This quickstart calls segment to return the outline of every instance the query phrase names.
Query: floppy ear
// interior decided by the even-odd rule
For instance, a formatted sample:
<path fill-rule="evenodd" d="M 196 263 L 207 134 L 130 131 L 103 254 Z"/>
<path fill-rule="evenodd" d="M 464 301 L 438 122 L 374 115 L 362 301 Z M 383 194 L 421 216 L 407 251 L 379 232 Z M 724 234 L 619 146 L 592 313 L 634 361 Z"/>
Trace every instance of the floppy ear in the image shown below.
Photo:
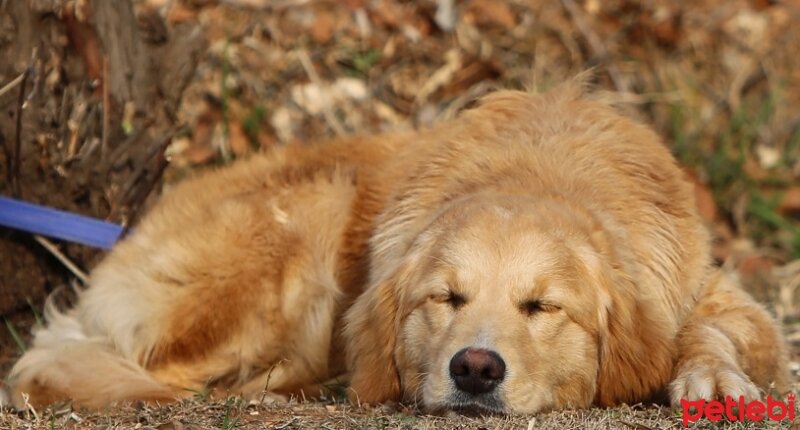
<path fill-rule="evenodd" d="M 598 345 L 598 370 L 594 403 L 601 406 L 611 406 L 623 403 L 638 402 L 652 397 L 670 381 L 675 351 L 671 315 L 662 299 L 650 292 L 657 285 L 638 285 L 635 279 L 626 274 L 625 267 L 612 263 L 621 259 L 613 250 L 601 232 L 595 232 L 592 236 L 592 247 L 577 247 L 577 255 L 583 262 L 597 298 L 596 316 Z"/>
<path fill-rule="evenodd" d="M 598 310 L 599 332 L 599 366 L 595 397 L 595 403 L 601 406 L 608 406 L 639 401 L 653 397 L 668 383 L 671 376 L 674 357 L 673 335 L 670 331 L 669 322 L 659 319 L 664 310 L 655 307 L 666 305 L 657 303 L 658 299 L 646 298 L 637 293 L 636 288 L 641 288 L 625 275 L 610 276 L 604 272 L 597 277 L 600 283 L 600 305 Z"/>
<path fill-rule="evenodd" d="M 348 369 L 351 373 L 349 396 L 353 402 L 373 404 L 389 401 L 399 401 L 401 396 L 400 376 L 394 355 L 397 341 L 400 293 L 404 287 L 400 283 L 405 279 L 404 272 L 408 272 L 401 268 L 388 278 L 376 284 L 371 285 L 356 301 L 347 313 L 344 333 L 346 340 Z"/>
<path fill-rule="evenodd" d="M 408 247 L 396 266 L 380 271 L 389 274 L 380 277 L 374 282 L 370 282 L 366 290 L 356 300 L 345 315 L 344 337 L 346 342 L 348 371 L 351 375 L 348 396 L 352 402 L 372 404 L 402 400 L 402 390 L 398 358 L 402 345 L 397 345 L 402 321 L 413 306 L 409 302 L 409 290 L 416 280 L 421 263 L 429 253 L 442 228 L 429 225 L 424 232 L 419 232 L 409 245 L 401 241 L 394 244 L 396 246 L 406 245 Z"/>

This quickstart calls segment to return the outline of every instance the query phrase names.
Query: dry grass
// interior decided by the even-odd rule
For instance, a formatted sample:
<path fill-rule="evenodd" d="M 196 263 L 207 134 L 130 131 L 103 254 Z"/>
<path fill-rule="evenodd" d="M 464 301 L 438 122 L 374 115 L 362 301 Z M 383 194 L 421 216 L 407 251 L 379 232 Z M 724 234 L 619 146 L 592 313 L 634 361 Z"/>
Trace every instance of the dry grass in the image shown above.
<path fill-rule="evenodd" d="M 225 401 L 212 402 L 195 399 L 167 406 L 118 407 L 95 413 L 74 412 L 67 406 L 42 411 L 21 413 L 0 412 L 0 429 L 81 429 L 99 428 L 108 429 L 175 430 L 204 429 L 373 429 L 377 430 L 450 429 L 501 430 L 510 429 L 617 429 L 638 430 L 683 428 L 678 412 L 664 407 L 626 407 L 555 412 L 529 417 L 467 417 L 463 416 L 441 417 L 416 414 L 409 410 L 389 408 L 367 409 L 338 404 L 293 403 L 284 406 L 249 404 L 231 398 Z M 695 429 L 718 428 L 741 429 L 770 428 L 787 428 L 789 423 L 725 423 L 713 424 L 704 420 L 690 427 Z M 792 426 L 800 426 L 800 420 Z"/>

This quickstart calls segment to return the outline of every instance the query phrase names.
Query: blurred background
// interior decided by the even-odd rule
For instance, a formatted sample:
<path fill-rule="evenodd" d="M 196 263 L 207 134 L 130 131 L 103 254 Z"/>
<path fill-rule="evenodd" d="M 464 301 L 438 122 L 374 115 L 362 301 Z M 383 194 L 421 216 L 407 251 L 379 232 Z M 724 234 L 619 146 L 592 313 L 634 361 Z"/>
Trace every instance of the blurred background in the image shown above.
<path fill-rule="evenodd" d="M 221 165 L 277 145 L 299 145 L 327 137 L 425 126 L 458 110 L 480 95 L 498 88 L 547 88 L 589 67 L 596 67 L 595 83 L 602 97 L 659 131 L 695 185 L 699 210 L 714 235 L 714 259 L 727 269 L 739 273 L 746 287 L 781 319 L 792 344 L 796 371 L 800 345 L 800 164 L 800 0 L 652 1 L 607 0 L 227 0 L 0 0 L 0 194 L 132 226 L 161 191 L 195 171 Z M 68 289 L 104 255 L 99 250 L 53 241 L 52 246 L 77 267 L 70 269 L 30 235 L 0 228 L 0 311 L 6 326 L 0 328 L 0 374 L 4 374 L 25 346 L 46 295 L 62 285 Z"/>

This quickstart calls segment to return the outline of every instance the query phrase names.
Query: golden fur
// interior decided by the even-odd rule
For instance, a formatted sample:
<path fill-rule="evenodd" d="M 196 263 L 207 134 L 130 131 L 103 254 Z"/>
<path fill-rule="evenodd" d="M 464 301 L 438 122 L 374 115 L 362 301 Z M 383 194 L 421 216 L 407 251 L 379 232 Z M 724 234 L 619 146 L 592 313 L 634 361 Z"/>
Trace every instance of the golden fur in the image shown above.
<path fill-rule="evenodd" d="M 569 83 L 541 95 L 504 90 L 484 97 L 477 107 L 429 130 L 343 139 L 312 146 L 283 147 L 184 182 L 166 194 L 129 237 L 121 242 L 91 274 L 91 285 L 65 314 L 48 307 L 48 326 L 36 333 L 33 347 L 18 361 L 9 378 L 13 403 L 43 404 L 65 397 L 91 407 L 127 400 L 164 401 L 188 396 L 204 387 L 245 395 L 315 393 L 318 383 L 348 373 L 352 398 L 362 402 L 415 401 L 428 411 L 456 410 L 531 413 L 551 409 L 647 401 L 668 389 L 671 400 L 736 396 L 759 397 L 762 389 L 785 389 L 787 370 L 785 344 L 773 319 L 729 278 L 710 267 L 708 234 L 696 212 L 691 186 L 655 133 L 583 95 L 579 84 Z M 504 371 L 492 392 L 467 395 L 454 382 L 453 359 L 465 347 L 501 358 Z"/>

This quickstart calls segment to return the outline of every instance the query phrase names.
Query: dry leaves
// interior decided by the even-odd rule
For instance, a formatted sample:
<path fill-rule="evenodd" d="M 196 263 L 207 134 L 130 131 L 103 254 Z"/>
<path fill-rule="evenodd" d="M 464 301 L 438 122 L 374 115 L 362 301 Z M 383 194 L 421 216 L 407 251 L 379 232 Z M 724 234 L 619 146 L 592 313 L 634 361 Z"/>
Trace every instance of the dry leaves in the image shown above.
<path fill-rule="evenodd" d="M 517 15 L 513 12 L 509 3 L 500 1 L 490 0 L 473 0 L 468 3 L 465 13 L 464 19 L 469 22 L 481 25 L 493 24 L 501 26 L 507 30 L 513 29 L 517 23 Z"/>
<path fill-rule="evenodd" d="M 197 19 L 204 26 L 211 48 L 185 93 L 179 115 L 192 131 L 174 146 L 174 161 L 186 167 L 244 156 L 253 150 L 275 144 L 314 140 L 320 136 L 387 129 L 434 121 L 492 87 L 529 85 L 533 68 L 538 86 L 545 86 L 598 61 L 600 86 L 628 88 L 662 134 L 669 136 L 675 132 L 675 109 L 680 109 L 679 133 L 694 140 L 680 157 L 735 159 L 720 139 L 748 139 L 752 142 L 736 173 L 693 164 L 696 200 L 701 214 L 717 235 L 715 255 L 722 259 L 731 254 L 727 243 L 760 230 L 747 210 L 747 196 L 733 200 L 737 178 L 749 178 L 752 184 L 800 179 L 800 161 L 787 165 L 786 146 L 795 130 L 780 123 L 793 114 L 781 100 L 800 104 L 800 89 L 780 85 L 781 79 L 792 79 L 793 67 L 779 68 L 776 62 L 764 62 L 773 52 L 792 50 L 786 43 L 793 10 L 791 4 L 760 4 L 739 0 L 724 5 L 708 0 L 686 5 L 667 2 L 576 2 L 585 28 L 578 26 L 573 15 L 551 3 L 490 0 L 411 2 L 395 0 L 351 0 L 339 3 L 296 1 L 268 2 L 162 2 L 159 7 L 169 26 Z M 771 187 L 760 191 L 769 195 L 785 194 L 773 211 L 791 221 L 798 211 L 797 187 Z M 783 90 L 769 112 L 763 94 Z M 300 47 L 308 55 L 304 65 L 295 54 Z M 599 52 L 586 37 L 590 36 L 604 47 Z M 721 184 L 719 175 L 731 176 Z M 789 54 L 780 61 L 793 61 Z M 208 108 L 209 98 L 217 105 Z"/>

